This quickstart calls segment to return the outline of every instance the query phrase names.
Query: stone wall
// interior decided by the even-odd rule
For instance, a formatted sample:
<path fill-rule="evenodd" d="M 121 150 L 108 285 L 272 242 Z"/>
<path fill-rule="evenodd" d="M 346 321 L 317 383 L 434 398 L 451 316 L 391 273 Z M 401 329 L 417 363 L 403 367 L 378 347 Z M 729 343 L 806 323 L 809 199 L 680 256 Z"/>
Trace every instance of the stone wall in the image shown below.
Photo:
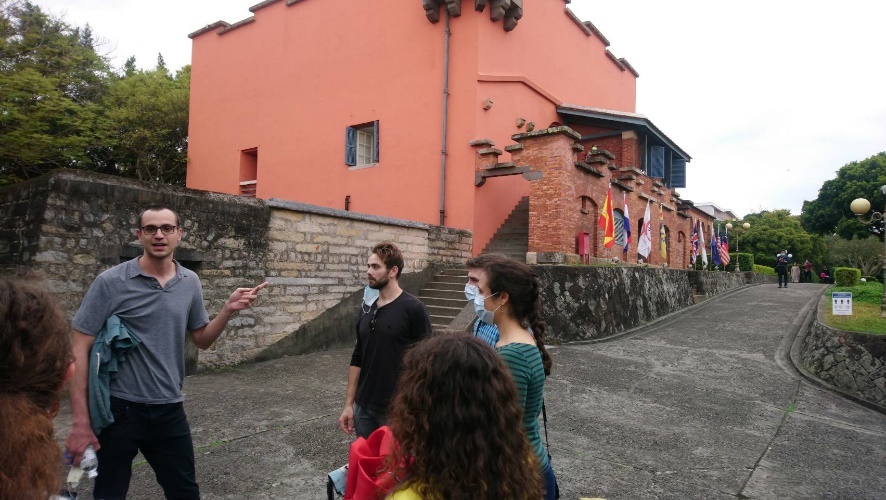
<path fill-rule="evenodd" d="M 754 273 L 732 273 L 720 272 L 698 271 L 688 271 L 688 278 L 695 290 L 696 294 L 711 297 L 719 294 L 733 288 L 747 284 L 749 279 L 753 279 Z"/>
<path fill-rule="evenodd" d="M 844 331 L 831 328 L 823 324 L 820 317 L 810 323 L 810 328 L 802 344 L 801 357 L 805 369 L 823 381 L 859 398 L 879 406 L 886 408 L 886 336 Z M 819 315 L 829 304 L 826 295 L 819 304 Z"/>
<path fill-rule="evenodd" d="M 270 282 L 253 309 L 236 314 L 215 346 L 199 354 L 200 369 L 230 365 L 256 358 L 264 350 L 292 334 L 346 298 L 359 295 L 365 283 L 365 261 L 371 247 L 380 240 L 393 240 L 405 254 L 407 279 L 416 292 L 430 267 L 462 264 L 470 256 L 471 232 L 272 200 L 267 203 L 260 200 L 147 183 L 80 171 L 60 170 L 28 182 L 0 188 L 0 275 L 35 280 L 56 294 L 70 318 L 98 273 L 143 252 L 135 237 L 138 213 L 147 206 L 161 203 L 176 208 L 185 234 L 175 256 L 182 264 L 196 271 L 202 280 L 206 305 L 210 314 L 216 314 L 234 288 Z M 353 316 L 310 330 L 310 339 L 301 339 L 311 346 L 338 345 L 351 339 Z"/>
<path fill-rule="evenodd" d="M 544 319 L 548 327 L 548 342 L 559 343 L 583 340 L 598 339 L 616 334 L 694 304 L 692 289 L 687 271 L 638 267 L 541 266 L 533 266 L 534 270 L 539 276 L 542 283 L 544 308 Z M 713 275 L 708 281 L 718 283 L 715 289 L 722 290 L 745 285 L 743 281 L 731 279 L 726 273 L 705 273 Z"/>

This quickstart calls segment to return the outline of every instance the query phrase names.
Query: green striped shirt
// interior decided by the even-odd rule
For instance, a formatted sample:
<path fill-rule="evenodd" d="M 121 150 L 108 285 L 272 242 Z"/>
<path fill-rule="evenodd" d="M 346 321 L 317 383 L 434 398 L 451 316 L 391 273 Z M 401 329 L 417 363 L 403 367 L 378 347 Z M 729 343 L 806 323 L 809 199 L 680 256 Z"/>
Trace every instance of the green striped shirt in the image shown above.
<path fill-rule="evenodd" d="M 536 345 L 520 343 L 511 343 L 495 348 L 508 365 L 516 384 L 518 400 L 523 409 L 523 427 L 527 435 L 531 447 L 538 456 L 541 468 L 546 467 L 549 461 L 540 436 L 538 418 L 541 412 L 544 395 L 545 376 L 541 353 Z"/>

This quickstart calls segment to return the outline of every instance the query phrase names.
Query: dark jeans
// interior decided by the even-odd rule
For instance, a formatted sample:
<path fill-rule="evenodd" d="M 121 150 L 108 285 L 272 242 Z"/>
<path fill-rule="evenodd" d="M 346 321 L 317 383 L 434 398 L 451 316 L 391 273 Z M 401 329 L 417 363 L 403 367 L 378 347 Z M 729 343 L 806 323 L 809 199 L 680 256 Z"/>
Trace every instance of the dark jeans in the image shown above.
<path fill-rule="evenodd" d="M 783 270 L 780 268 L 777 269 L 779 287 L 780 286 L 782 286 L 782 282 L 786 288 L 788 281 L 788 276 L 787 269 Z"/>
<path fill-rule="evenodd" d="M 190 430 L 182 403 L 162 404 L 157 405 L 137 403 L 111 397 L 111 408 L 115 422 L 98 435 L 100 448 L 97 452 L 99 467 L 94 489 L 94 499 L 125 499 L 130 482 L 133 459 L 139 450 L 154 470 L 158 482 L 163 489 L 167 499 L 199 499 L 200 495 L 195 472 L 195 459 Z"/>
<path fill-rule="evenodd" d="M 545 493 L 544 500 L 555 500 L 560 498 L 559 490 L 552 466 L 549 462 L 542 473 L 544 483 Z"/>
<path fill-rule="evenodd" d="M 380 427 L 386 425 L 386 415 L 362 407 L 354 403 L 354 424 L 356 435 L 359 437 L 368 438 L 371 433 Z"/>

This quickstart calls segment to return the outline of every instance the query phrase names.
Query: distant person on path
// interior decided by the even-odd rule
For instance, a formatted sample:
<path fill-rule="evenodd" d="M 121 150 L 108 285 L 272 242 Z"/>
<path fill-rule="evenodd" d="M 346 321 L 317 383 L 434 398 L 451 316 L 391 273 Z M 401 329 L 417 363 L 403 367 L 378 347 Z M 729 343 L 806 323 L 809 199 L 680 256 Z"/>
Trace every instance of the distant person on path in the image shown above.
<path fill-rule="evenodd" d="M 807 259 L 806 259 L 803 265 L 803 276 L 801 281 L 805 281 L 807 283 L 811 283 L 812 281 L 811 277 L 812 275 L 813 264 Z"/>
<path fill-rule="evenodd" d="M 800 281 L 801 272 L 800 268 L 796 262 L 792 264 L 791 271 L 791 282 L 794 283 L 799 283 Z"/>
<path fill-rule="evenodd" d="M 409 464 L 406 481 L 394 490 L 389 499 L 398 500 L 442 499 L 464 500 L 483 499 L 520 500 L 541 498 L 542 483 L 534 453 L 522 427 L 512 425 L 521 419 L 523 411 L 510 370 L 501 357 L 481 340 L 466 334 L 436 336 L 418 344 L 406 355 L 397 391 L 391 406 L 390 427 L 398 445 L 386 459 L 385 469 L 398 475 L 400 464 Z"/>
<path fill-rule="evenodd" d="M 820 279 L 822 283 L 824 283 L 828 284 L 832 283 L 832 278 L 828 266 L 824 266 L 821 273 L 820 274 Z"/>
<path fill-rule="evenodd" d="M 404 353 L 413 344 L 427 337 L 431 332 L 430 316 L 425 306 L 416 297 L 400 289 L 399 278 L 404 265 L 404 259 L 399 249 L 392 243 L 384 242 L 374 246 L 368 259 L 367 272 L 369 290 L 378 291 L 378 297 L 367 307 L 365 300 L 356 324 L 356 342 L 352 355 L 348 376 L 347 392 L 343 411 L 339 419 L 340 429 L 349 434 L 356 432 L 357 436 L 367 438 L 372 432 L 386 423 L 389 402 L 395 390 Z"/>
<path fill-rule="evenodd" d="M 782 252 L 777 255 L 775 269 L 778 276 L 778 287 L 782 289 L 782 286 L 787 287 L 788 283 L 788 266 L 790 262 L 787 252 L 787 250 L 782 250 Z"/>
<path fill-rule="evenodd" d="M 94 487 L 95 499 L 125 499 L 129 488 L 133 459 L 139 451 L 152 468 L 167 498 L 196 499 L 200 497 L 196 476 L 194 450 L 189 426 L 182 403 L 183 395 L 185 334 L 190 334 L 197 348 L 207 349 L 216 341 L 235 312 L 250 308 L 266 282 L 252 288 L 238 288 L 231 294 L 218 314 L 211 321 L 204 306 L 201 282 L 197 275 L 174 260 L 173 254 L 183 235 L 178 215 L 166 206 L 154 206 L 143 211 L 138 218 L 137 237 L 143 248 L 142 255 L 102 272 L 89 288 L 72 322 L 75 371 L 71 383 L 72 429 L 65 444 L 75 463 L 79 463 L 86 448 L 92 444 L 97 453 L 99 472 Z M 110 380 L 110 409 L 114 421 L 96 436 L 91 425 L 88 394 L 91 350 L 99 335 L 104 335 L 106 323 L 114 315 L 140 342 L 119 366 L 117 377 Z"/>
<path fill-rule="evenodd" d="M 62 484 L 61 470 L 62 452 L 54 437 L 53 419 L 58 410 L 60 390 L 74 371 L 68 322 L 52 295 L 33 285 L 0 279 L 0 499 L 48 499 L 58 492 Z"/>
<path fill-rule="evenodd" d="M 545 325 L 541 320 L 540 285 L 529 267 L 525 264 L 501 255 L 491 255 L 483 264 L 477 286 L 477 295 L 474 302 L 475 309 L 483 322 L 496 325 L 500 336 L 496 349 L 508 365 L 516 383 L 519 399 L 523 408 L 523 427 L 538 459 L 541 474 L 544 479 L 545 500 L 558 498 L 555 475 L 546 450 L 540 436 L 538 418 L 542 410 L 545 380 L 551 369 L 552 361 L 544 346 Z"/>

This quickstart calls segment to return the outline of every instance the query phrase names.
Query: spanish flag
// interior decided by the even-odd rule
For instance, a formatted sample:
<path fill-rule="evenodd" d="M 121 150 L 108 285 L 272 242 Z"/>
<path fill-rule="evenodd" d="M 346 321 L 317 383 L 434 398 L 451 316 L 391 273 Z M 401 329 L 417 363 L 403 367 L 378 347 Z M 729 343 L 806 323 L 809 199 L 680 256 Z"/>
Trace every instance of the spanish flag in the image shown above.
<path fill-rule="evenodd" d="M 598 226 L 603 230 L 604 240 L 604 247 L 611 248 L 615 242 L 615 232 L 612 199 L 611 184 L 608 189 L 607 196 L 602 209 L 600 217 L 598 221 Z"/>

